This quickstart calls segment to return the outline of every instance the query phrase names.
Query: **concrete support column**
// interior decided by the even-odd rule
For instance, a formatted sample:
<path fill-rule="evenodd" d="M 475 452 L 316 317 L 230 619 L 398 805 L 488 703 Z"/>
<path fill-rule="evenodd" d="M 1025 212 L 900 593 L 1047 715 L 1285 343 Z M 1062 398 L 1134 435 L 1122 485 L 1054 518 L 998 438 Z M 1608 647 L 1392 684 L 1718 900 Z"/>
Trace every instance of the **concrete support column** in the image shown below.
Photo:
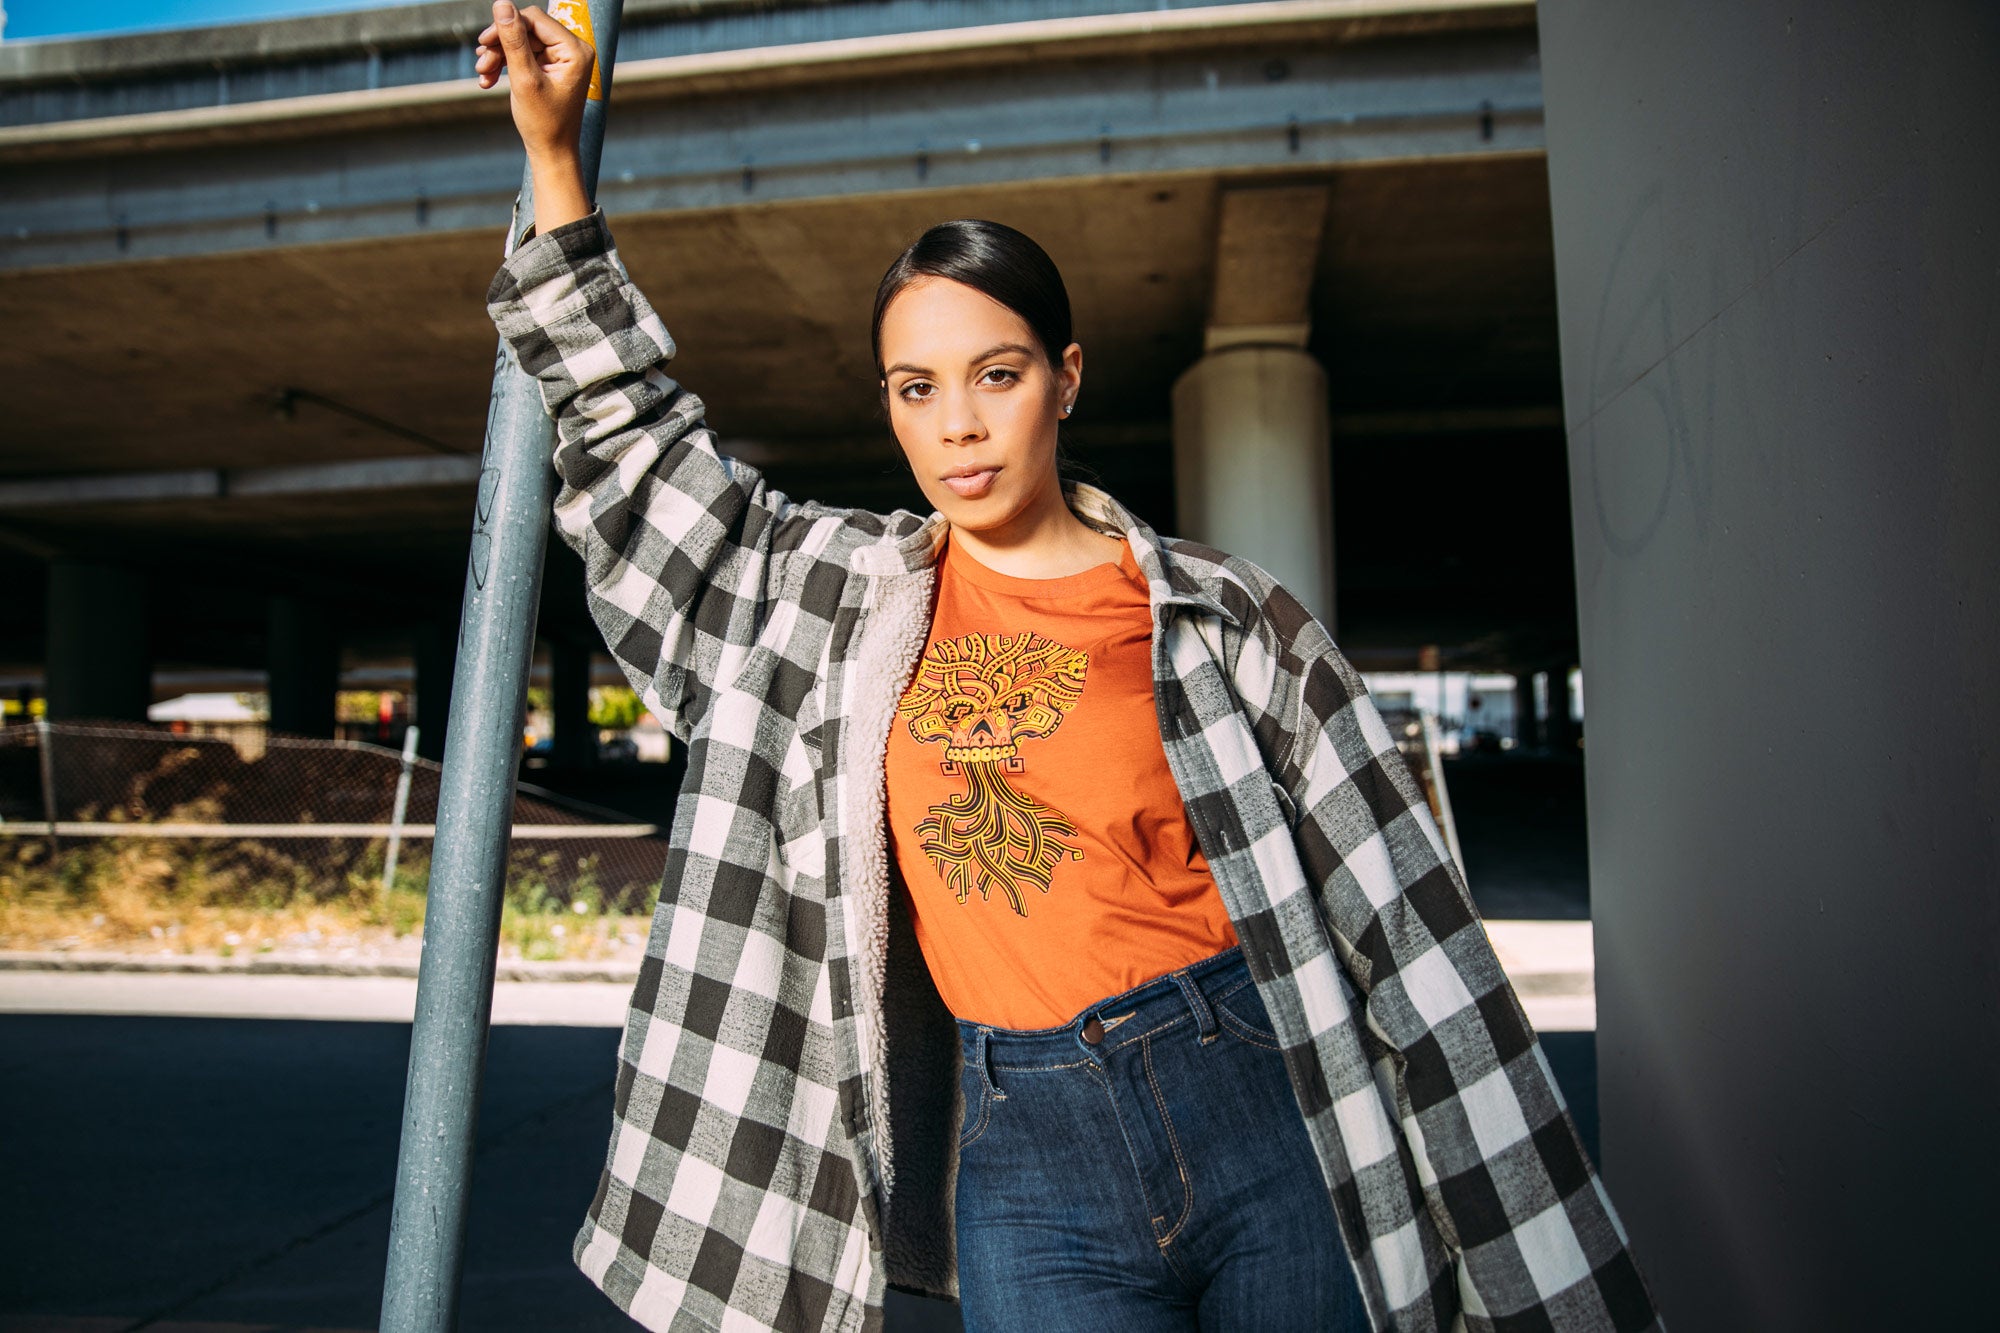
<path fill-rule="evenodd" d="M 1548 692 L 1547 742 L 1550 749 L 1559 755 L 1572 756 L 1576 753 L 1580 730 L 1571 710 L 1569 683 L 1570 664 L 1559 662 L 1550 665 L 1547 672 Z"/>
<path fill-rule="evenodd" d="M 589 722 L 589 691 L 592 654 L 588 647 L 557 639 L 551 645 L 551 704 L 553 727 L 551 763 L 558 767 L 575 769 L 591 766 L 597 759 L 597 731 Z"/>
<path fill-rule="evenodd" d="M 1992 742 L 2000 728 L 2000 346 L 1995 336 L 1994 242 L 2000 195 L 1989 126 L 2000 120 L 2000 7 L 1989 4 L 1620 6 L 1554 0 L 1537 6 L 1589 733 L 1588 802 L 1602 1164 L 1640 1266 L 1675 1329 L 1967 1329 L 1992 1324 L 1993 1132 L 2000 1101 L 2000 772 Z"/>
<path fill-rule="evenodd" d="M 1522 671 L 1515 675 L 1515 683 L 1513 692 L 1515 713 L 1515 736 L 1518 748 L 1525 750 L 1534 749 L 1539 743 L 1540 737 L 1537 725 L 1534 672 Z"/>
<path fill-rule="evenodd" d="M 59 560 L 50 565 L 49 577 L 46 694 L 50 720 L 97 718 L 144 722 L 152 699 L 150 644 L 146 583 L 142 576 L 118 567 Z"/>
<path fill-rule="evenodd" d="M 1171 392 L 1178 532 L 1265 567 L 1332 631 L 1335 609 L 1328 387 L 1324 370 L 1308 353 L 1312 286 L 1330 201 L 1325 185 L 1232 187 L 1220 197 L 1204 356 L 1180 376 Z"/>
<path fill-rule="evenodd" d="M 1327 377 L 1317 361 L 1298 346 L 1247 344 L 1226 345 L 1203 356 L 1177 379 L 1172 390 L 1172 430 L 1179 533 L 1252 561 L 1268 570 L 1331 630 L 1335 627 L 1335 592 Z"/>
<path fill-rule="evenodd" d="M 458 623 L 455 617 L 422 623 L 414 633 L 415 700 L 412 719 L 419 728 L 418 752 L 421 757 L 441 762 L 444 757 L 447 727 L 452 698 L 458 641 Z"/>
<path fill-rule="evenodd" d="M 275 596 L 269 602 L 267 616 L 267 668 L 269 677 L 270 731 L 310 737 L 331 738 L 335 733 L 335 698 L 338 687 L 340 647 L 339 636 L 325 607 L 297 597 Z"/>

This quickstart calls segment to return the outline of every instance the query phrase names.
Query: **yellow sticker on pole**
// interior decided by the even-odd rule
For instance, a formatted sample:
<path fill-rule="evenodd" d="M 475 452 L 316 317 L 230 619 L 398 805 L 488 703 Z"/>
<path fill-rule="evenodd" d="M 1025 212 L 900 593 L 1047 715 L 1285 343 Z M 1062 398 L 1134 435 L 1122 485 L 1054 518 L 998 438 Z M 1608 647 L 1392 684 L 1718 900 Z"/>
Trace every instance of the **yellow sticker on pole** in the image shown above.
<path fill-rule="evenodd" d="M 588 0 L 551 0 L 546 12 L 595 49 L 596 43 L 589 8 Z M 594 61 L 587 96 L 589 100 L 602 100 L 603 94 L 601 74 L 602 62 L 600 58 Z"/>

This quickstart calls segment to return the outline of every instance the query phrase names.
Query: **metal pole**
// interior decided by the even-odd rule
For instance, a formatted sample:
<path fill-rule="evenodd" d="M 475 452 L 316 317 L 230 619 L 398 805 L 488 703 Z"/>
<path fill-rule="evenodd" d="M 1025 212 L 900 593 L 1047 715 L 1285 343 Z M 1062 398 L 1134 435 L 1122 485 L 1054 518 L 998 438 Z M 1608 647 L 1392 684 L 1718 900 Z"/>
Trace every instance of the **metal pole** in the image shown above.
<path fill-rule="evenodd" d="M 1420 715 L 1431 785 L 1436 797 L 1439 823 L 1450 854 L 1460 871 L 1461 878 L 1465 878 L 1465 867 L 1442 765 L 1439 734 L 1436 717 L 1428 711 L 1421 711 Z"/>
<path fill-rule="evenodd" d="M 58 813 L 53 748 L 53 729 L 45 716 L 36 720 L 40 772 L 44 813 L 47 824 L 48 844 L 52 867 L 60 849 L 57 824 Z"/>
<path fill-rule="evenodd" d="M 385 899 L 391 891 L 399 857 L 400 845 L 417 749 L 419 730 L 413 725 L 407 729 L 401 759 L 400 771 L 394 797 L 390 830 L 381 885 L 381 891 Z"/>
<path fill-rule="evenodd" d="M 521 370 L 504 338 L 499 343 L 472 540 L 440 793 L 394 1200 L 380 1333 L 452 1333 L 456 1320 L 478 1101 L 491 1006 L 506 858 L 543 561 L 553 499 L 550 458 L 556 435 L 534 379 Z M 594 42 L 600 91 L 586 105 L 580 145 L 586 192 L 594 197 L 623 0 L 572 1 L 549 9 Z M 525 171 L 506 245 L 510 254 L 533 210 L 530 175 Z"/>

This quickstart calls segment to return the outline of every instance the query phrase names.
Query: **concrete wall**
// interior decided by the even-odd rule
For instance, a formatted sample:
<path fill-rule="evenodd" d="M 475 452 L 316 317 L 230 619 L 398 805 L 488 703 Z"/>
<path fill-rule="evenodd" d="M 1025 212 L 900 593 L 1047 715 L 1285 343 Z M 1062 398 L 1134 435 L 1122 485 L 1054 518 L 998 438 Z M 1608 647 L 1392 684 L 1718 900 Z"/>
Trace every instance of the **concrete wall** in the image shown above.
<path fill-rule="evenodd" d="M 1591 878 L 1598 957 L 1600 1093 L 1606 1178 L 1671 1323 L 1684 1330 L 1990 1328 L 2000 1117 L 2000 871 L 1996 869 L 2000 518 L 2000 9 L 1979 3 L 1637 6 L 1546 0 L 1539 9 L 1589 731 Z"/>

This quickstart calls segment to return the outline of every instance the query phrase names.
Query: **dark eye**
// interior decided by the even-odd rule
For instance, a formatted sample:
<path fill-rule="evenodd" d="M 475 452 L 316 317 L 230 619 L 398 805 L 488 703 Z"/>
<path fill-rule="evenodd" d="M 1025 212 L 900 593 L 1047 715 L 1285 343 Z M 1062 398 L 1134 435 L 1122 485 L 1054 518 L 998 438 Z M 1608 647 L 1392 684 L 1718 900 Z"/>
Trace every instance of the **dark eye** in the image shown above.
<path fill-rule="evenodd" d="M 1018 372 L 1004 367 L 994 367 L 985 372 L 986 377 L 998 375 L 1005 378 L 998 383 L 1010 383 L 1020 378 Z"/>
<path fill-rule="evenodd" d="M 905 384 L 899 391 L 900 396 L 909 402 L 920 402 L 932 395 L 928 393 L 918 394 L 913 392 L 920 389 L 928 390 L 934 387 L 923 381 L 912 381 Z"/>

